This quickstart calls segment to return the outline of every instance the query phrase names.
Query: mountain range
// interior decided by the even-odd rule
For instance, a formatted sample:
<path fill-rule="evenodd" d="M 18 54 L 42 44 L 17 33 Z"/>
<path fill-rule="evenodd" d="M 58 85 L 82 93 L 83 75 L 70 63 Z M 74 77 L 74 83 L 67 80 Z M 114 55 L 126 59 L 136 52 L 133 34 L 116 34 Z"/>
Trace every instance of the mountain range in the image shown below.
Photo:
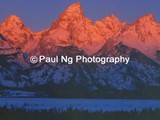
<path fill-rule="evenodd" d="M 25 26 L 22 20 L 14 14 L 10 16 L 0 24 L 0 85 L 2 89 L 28 90 L 38 92 L 44 92 L 46 96 L 55 97 L 114 97 L 153 98 L 159 98 L 160 80 L 160 24 L 158 24 L 152 14 L 145 15 L 141 17 L 132 24 L 121 22 L 118 18 L 113 15 L 108 16 L 101 20 L 94 22 L 90 19 L 85 17 L 80 3 L 75 3 L 68 7 L 48 29 L 38 32 L 34 32 Z M 42 55 L 48 56 L 65 55 L 74 56 L 78 54 L 88 56 L 118 56 L 122 55 L 132 57 L 128 65 L 120 64 L 116 65 L 112 64 L 101 65 L 97 64 L 91 64 L 79 63 L 71 65 L 58 63 L 56 64 L 31 64 L 29 61 L 29 57 L 33 55 L 35 56 Z M 6 96 L 0 92 L 1 96 Z"/>

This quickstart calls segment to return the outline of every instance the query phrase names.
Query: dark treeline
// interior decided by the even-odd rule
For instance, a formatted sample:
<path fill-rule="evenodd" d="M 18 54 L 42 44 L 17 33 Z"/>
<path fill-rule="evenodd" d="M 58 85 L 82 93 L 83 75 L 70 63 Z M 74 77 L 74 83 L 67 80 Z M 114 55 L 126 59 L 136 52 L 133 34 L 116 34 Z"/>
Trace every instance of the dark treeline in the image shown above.
<path fill-rule="evenodd" d="M 110 112 L 101 112 L 103 111 L 95 112 L 82 111 L 69 109 L 68 110 L 64 112 L 60 112 L 57 110 L 53 110 L 31 111 L 27 111 L 23 109 L 15 109 L 13 108 L 9 110 L 5 107 L 4 108 L 0 108 L 0 120 L 160 120 L 160 109 L 153 110 L 151 109 L 145 109 L 140 112 L 136 111 L 136 110 L 129 112 L 124 111 Z"/>

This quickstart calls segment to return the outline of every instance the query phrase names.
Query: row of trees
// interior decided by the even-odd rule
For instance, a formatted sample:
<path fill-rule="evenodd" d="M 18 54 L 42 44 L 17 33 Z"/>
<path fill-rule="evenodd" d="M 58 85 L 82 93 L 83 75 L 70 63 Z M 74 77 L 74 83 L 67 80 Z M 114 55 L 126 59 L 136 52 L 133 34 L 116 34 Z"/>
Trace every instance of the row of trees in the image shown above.
<path fill-rule="evenodd" d="M 68 109 L 68 110 L 64 112 L 60 112 L 56 110 L 51 110 L 33 111 L 29 111 L 22 109 L 15 109 L 13 108 L 9 110 L 5 107 L 4 108 L 0 108 L 0 120 L 160 120 L 160 109 L 153 110 L 151 109 L 145 109 L 140 112 L 136 111 L 136 110 L 128 112 L 124 111 L 106 112 L 101 111 L 97 112 L 93 112 L 83 111 Z"/>

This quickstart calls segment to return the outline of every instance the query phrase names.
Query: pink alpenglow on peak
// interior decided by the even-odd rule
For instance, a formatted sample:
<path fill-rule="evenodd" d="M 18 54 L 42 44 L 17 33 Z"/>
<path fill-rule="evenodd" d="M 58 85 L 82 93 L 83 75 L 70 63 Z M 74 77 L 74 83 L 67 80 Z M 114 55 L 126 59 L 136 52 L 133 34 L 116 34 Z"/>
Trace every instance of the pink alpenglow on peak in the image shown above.
<path fill-rule="evenodd" d="M 117 41 L 121 41 L 128 46 L 129 46 L 136 49 L 140 51 L 147 56 L 156 61 L 157 61 L 156 53 L 158 49 L 159 51 L 160 49 L 160 27 L 158 23 L 156 21 L 153 15 L 151 14 L 149 14 L 142 17 L 141 17 L 131 25 L 128 25 L 123 31 L 117 39 Z"/>
<path fill-rule="evenodd" d="M 72 5 L 67 8 L 59 17 L 57 21 L 53 22 L 52 27 L 51 25 L 51 29 L 52 29 L 56 28 L 61 27 L 66 30 L 70 27 L 70 24 L 75 25 L 79 23 L 80 22 L 84 21 L 85 17 L 84 19 L 84 14 L 82 10 L 81 4 L 80 3 L 76 3 Z"/>
<path fill-rule="evenodd" d="M 25 26 L 23 22 L 20 18 L 15 15 L 10 15 L 4 22 L 0 24 L 0 32 L 7 40 L 10 44 L 15 46 L 18 47 L 19 47 L 25 52 L 31 51 L 30 50 L 35 43 L 36 45 L 39 40 L 36 39 L 40 39 L 39 36 L 40 36 L 39 33 L 35 33 Z"/>
<path fill-rule="evenodd" d="M 67 8 L 60 16 L 59 19 L 54 22 L 53 23 L 51 27 L 48 31 L 48 33 L 44 36 L 43 37 L 44 41 L 55 42 L 53 43 L 59 46 L 64 46 L 73 45 L 77 46 L 82 49 L 87 53 L 90 55 L 91 55 L 97 52 L 103 45 L 109 39 L 114 37 L 117 36 L 125 24 L 120 22 L 119 19 L 112 15 L 112 16 L 107 17 L 101 21 L 97 22 L 94 24 L 91 22 L 93 21 L 88 18 L 85 18 L 82 8 L 80 3 L 75 3 Z"/>
<path fill-rule="evenodd" d="M 128 24 L 119 20 L 116 16 L 112 15 L 106 17 L 100 20 L 93 23 L 91 19 L 85 17 L 82 8 L 81 3 L 77 2 L 68 7 L 59 17 L 57 20 L 52 23 L 51 27 L 43 31 L 37 33 L 32 31 L 26 27 L 21 19 L 15 15 L 9 16 L 4 22 L 0 24 L 0 32 L 7 40 L 10 44 L 21 48 L 25 52 L 31 54 L 36 52 L 40 54 L 42 51 L 48 55 L 56 51 L 55 46 L 65 47 L 70 46 L 76 46 L 77 48 L 82 50 L 89 55 L 92 55 L 96 53 L 106 44 L 111 40 L 117 43 L 121 42 L 129 47 L 134 48 L 140 51 L 145 55 L 156 61 L 158 60 L 156 54 L 160 49 L 160 25 L 156 21 L 153 14 L 148 14 L 141 17 L 132 24 Z M 50 51 L 47 53 L 48 49 Z"/>
<path fill-rule="evenodd" d="M 25 44 L 29 41 L 28 40 L 34 39 L 32 38 L 32 34 L 33 34 L 31 30 L 30 30 L 25 26 L 20 18 L 15 15 L 13 15 L 9 16 L 1 25 L 0 23 L 0 32 L 8 41 L 10 43 L 13 45 L 23 48 L 24 48 Z"/>
<path fill-rule="evenodd" d="M 13 29 L 17 27 L 20 28 L 24 26 L 23 22 L 18 16 L 14 15 L 10 15 L 2 24 L 3 26 L 3 24 L 7 27 L 9 28 L 7 29 Z"/>

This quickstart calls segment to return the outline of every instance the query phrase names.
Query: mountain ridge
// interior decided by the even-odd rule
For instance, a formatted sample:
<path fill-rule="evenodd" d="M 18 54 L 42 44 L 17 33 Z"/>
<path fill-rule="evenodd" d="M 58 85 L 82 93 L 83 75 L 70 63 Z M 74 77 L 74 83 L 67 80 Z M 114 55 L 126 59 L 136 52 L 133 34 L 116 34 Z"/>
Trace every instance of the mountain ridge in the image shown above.
<path fill-rule="evenodd" d="M 10 89 L 20 89 L 34 91 L 38 93 L 41 91 L 45 92 L 46 96 L 53 97 L 61 96 L 62 97 L 73 97 L 77 96 L 86 97 L 94 97 L 101 96 L 99 97 L 117 96 L 117 94 L 123 94 L 123 97 L 128 97 L 126 93 L 132 96 L 132 92 L 134 92 L 135 96 L 142 96 L 145 98 L 151 98 L 154 90 L 154 98 L 159 98 L 160 78 L 160 66 L 159 62 L 160 50 L 160 27 L 152 14 L 143 16 L 132 24 L 121 22 L 118 18 L 113 15 L 107 17 L 94 23 L 90 19 L 85 17 L 80 3 L 75 3 L 65 10 L 55 22 L 51 26 L 51 27 L 43 31 L 37 33 L 32 31 L 26 27 L 21 19 L 14 15 L 11 16 L 3 22 L 0 26 L 0 88 L 6 87 Z M 52 64 L 44 63 L 31 64 L 30 60 L 30 56 L 37 56 L 42 55 L 52 57 L 58 55 L 66 55 L 74 57 L 77 55 L 106 57 L 111 56 L 116 57 L 120 55 L 130 57 L 130 62 L 126 65 L 120 63 L 115 65 L 113 64 L 107 64 L 103 65 L 95 63 L 95 64 L 76 63 L 71 65 L 59 63 Z"/>
<path fill-rule="evenodd" d="M 68 7 L 59 17 L 56 21 L 53 22 L 49 28 L 43 31 L 38 32 L 34 32 L 25 26 L 23 22 L 20 18 L 15 15 L 9 16 L 4 22 L 0 24 L 0 32 L 11 44 L 21 48 L 25 53 L 31 54 L 33 50 L 42 46 L 50 48 L 47 44 L 54 44 L 58 46 L 68 46 L 73 45 L 85 51 L 88 55 L 92 55 L 99 51 L 104 44 L 110 39 L 114 39 L 118 41 L 123 42 L 127 45 L 131 47 L 135 48 L 139 50 L 157 62 L 159 61 L 156 55 L 156 53 L 160 48 L 158 45 L 160 42 L 160 25 L 156 21 L 153 14 L 148 14 L 143 16 L 139 18 L 132 24 L 125 23 L 120 21 L 116 16 L 112 15 L 106 17 L 94 23 L 90 19 L 85 17 L 83 11 L 81 4 L 77 2 Z M 142 47 L 144 42 L 146 48 L 140 47 L 140 44 Z M 136 46 L 137 42 L 139 44 L 138 47 Z M 153 48 L 155 50 L 152 50 L 152 46 Z M 155 42 L 152 40 L 155 39 Z"/>

